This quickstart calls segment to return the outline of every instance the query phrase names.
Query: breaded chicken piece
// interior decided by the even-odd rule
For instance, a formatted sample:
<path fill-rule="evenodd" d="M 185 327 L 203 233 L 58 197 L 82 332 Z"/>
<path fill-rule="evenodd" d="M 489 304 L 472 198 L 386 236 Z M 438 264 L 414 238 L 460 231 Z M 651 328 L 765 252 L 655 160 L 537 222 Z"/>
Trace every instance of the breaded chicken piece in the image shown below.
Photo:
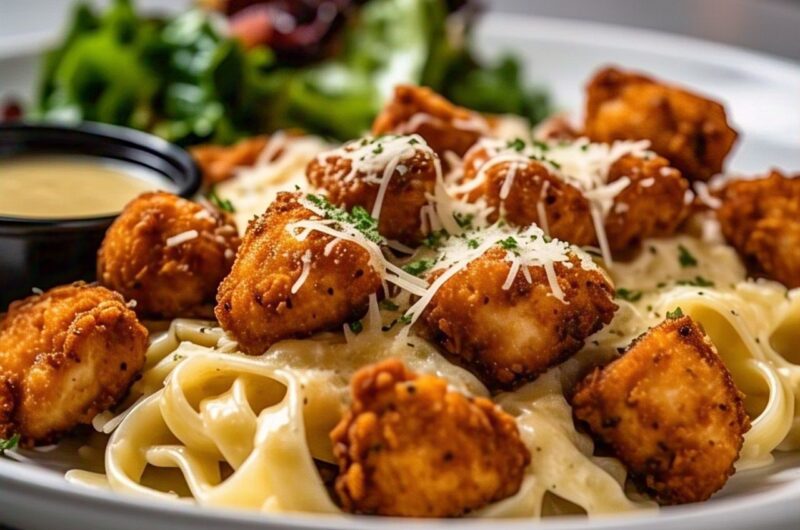
<path fill-rule="evenodd" d="M 720 192 L 721 206 L 716 212 L 724 236 L 756 273 L 765 275 L 791 288 L 800 287 L 800 177 L 788 177 L 774 170 L 769 176 L 754 180 L 739 180 L 729 182 Z"/>
<path fill-rule="evenodd" d="M 481 115 L 462 107 L 458 107 L 427 87 L 401 85 L 396 87 L 394 97 L 385 107 L 373 123 L 372 133 L 376 135 L 392 133 L 397 134 L 419 134 L 441 158 L 447 150 L 463 156 L 471 146 L 475 144 L 479 138 L 489 132 L 489 124 Z"/>
<path fill-rule="evenodd" d="M 487 399 L 468 397 L 448 389 L 447 381 L 431 375 L 415 376 L 399 360 L 389 360 L 360 369 L 351 379 L 352 406 L 330 435 L 340 470 L 335 487 L 344 509 L 349 512 L 389 516 L 424 517 L 456 517 L 513 495 L 519 490 L 530 455 L 521 440 L 515 420 Z"/>
<path fill-rule="evenodd" d="M 240 240 L 232 217 L 210 206 L 201 205 L 164 192 L 144 193 L 129 203 L 108 230 L 98 254 L 98 279 L 101 284 L 120 293 L 128 299 L 136 300 L 136 312 L 147 317 L 169 318 L 200 315 L 200 305 L 213 301 L 218 285 L 231 269 Z"/>
<path fill-rule="evenodd" d="M 566 181 L 542 162 L 531 160 L 522 164 L 512 161 L 493 163 L 487 149 L 477 146 L 468 152 L 464 160 L 464 182 L 479 178 L 481 168 L 490 163 L 483 172 L 483 183 L 467 195 L 468 200 L 474 202 L 482 198 L 494 209 L 488 220 L 497 221 L 502 210 L 505 220 L 514 225 L 524 227 L 534 224 L 546 228 L 552 237 L 580 246 L 599 245 L 591 213 L 590 203 L 580 190 Z M 619 253 L 637 249 L 645 238 L 671 236 L 686 218 L 690 210 L 684 199 L 689 184 L 676 169 L 670 167 L 666 159 L 660 157 L 644 158 L 627 154 L 615 162 L 609 170 L 608 183 L 627 177 L 632 182 L 617 195 L 604 223 L 605 232 L 612 252 Z M 540 219 L 540 210 L 545 213 L 546 219 Z M 509 177 L 512 183 L 507 186 Z"/>
<path fill-rule="evenodd" d="M 605 229 L 610 248 L 615 252 L 638 248 L 643 240 L 656 237 L 665 237 L 673 235 L 690 213 L 690 206 L 685 199 L 689 184 L 678 170 L 670 166 L 668 161 L 661 157 L 644 158 L 631 155 L 627 155 L 616 161 L 610 168 L 608 182 L 614 182 L 626 176 L 632 182 L 615 197 L 613 206 L 605 220 Z"/>
<path fill-rule="evenodd" d="M 550 236 L 580 246 L 594 245 L 597 241 L 591 215 L 589 202 L 577 188 L 565 182 L 553 173 L 541 162 L 530 160 L 524 164 L 509 162 L 492 163 L 483 173 L 481 185 L 467 194 L 467 200 L 474 202 L 482 198 L 493 211 L 488 217 L 489 222 L 497 222 L 502 210 L 505 220 L 513 225 L 523 227 L 532 225 L 547 226 Z M 481 168 L 492 160 L 485 147 L 476 146 L 468 152 L 464 159 L 464 183 L 469 182 L 479 177 Z M 546 224 L 539 215 L 540 207 L 546 213 Z M 513 178 L 509 188 L 505 184 L 513 171 Z"/>
<path fill-rule="evenodd" d="M 222 327 L 239 342 L 240 349 L 249 354 L 261 354 L 276 342 L 289 338 L 301 338 L 317 332 L 339 328 L 344 324 L 360 318 L 367 312 L 369 297 L 381 288 L 381 278 L 372 267 L 369 252 L 357 243 L 341 239 L 330 249 L 334 237 L 313 230 L 302 242 L 286 230 L 294 222 L 322 219 L 299 202 L 300 194 L 281 193 L 262 216 L 250 224 L 231 272 L 219 286 L 215 313 Z"/>
<path fill-rule="evenodd" d="M 391 164 L 395 166 L 383 195 L 379 216 L 379 232 L 388 239 L 399 241 L 407 245 L 416 246 L 424 236 L 422 229 L 420 210 L 428 203 L 427 195 L 432 194 L 436 183 L 438 158 L 418 137 L 398 137 L 386 142 L 385 137 L 370 141 L 357 140 L 346 145 L 341 149 L 318 157 L 309 164 L 306 171 L 307 178 L 311 185 L 326 192 L 328 199 L 334 204 L 350 210 L 355 206 L 360 206 L 372 212 L 379 194 L 386 169 Z M 365 156 L 373 156 L 378 150 L 387 162 L 376 165 L 371 161 L 366 164 L 360 160 L 362 152 L 366 151 Z M 385 156 L 386 145 L 400 147 L 396 155 Z M 356 155 L 343 156 L 342 150 Z"/>
<path fill-rule="evenodd" d="M 594 141 L 609 143 L 616 140 L 650 140 L 654 151 L 666 158 L 689 179 L 705 181 L 722 171 L 725 159 L 736 141 L 738 133 L 728 124 L 724 107 L 717 102 L 677 87 L 665 84 L 642 75 L 611 68 L 607 68 L 597 73 L 587 87 L 587 106 L 585 122 L 585 134 Z"/>
<path fill-rule="evenodd" d="M 128 308 L 120 295 L 99 286 L 78 283 L 55 288 L 13 303 L 0 322 L 0 438 L 7 438 L 14 433 L 19 433 L 25 445 L 50 443 L 77 425 L 90 423 L 95 415 L 111 407 L 123 396 L 143 365 L 148 341 L 148 332 L 138 321 L 135 313 Z"/>
<path fill-rule="evenodd" d="M 617 307 L 612 300 L 614 291 L 610 283 L 599 270 L 584 270 L 576 257 L 569 268 L 563 263 L 554 263 L 558 284 L 563 292 L 564 303 L 554 296 L 544 267 L 529 267 L 531 282 L 520 271 L 508 289 L 502 289 L 512 266 L 506 259 L 506 251 L 499 247 L 494 247 L 453 276 L 440 287 L 420 318 L 422 334 L 441 347 L 452 361 L 470 370 L 491 390 L 512 389 L 535 378 L 548 368 L 564 360 L 582 347 L 586 338 L 610 322 Z"/>
<path fill-rule="evenodd" d="M 701 328 L 687 316 L 665 321 L 634 341 L 623 356 L 602 369 L 596 369 L 579 384 L 572 400 L 575 418 L 588 426 L 593 436 L 610 447 L 614 454 L 625 464 L 634 480 L 662 504 L 677 504 L 704 501 L 723 486 L 732 474 L 743 443 L 743 435 L 750 426 L 740 393 L 714 347 Z"/>
<path fill-rule="evenodd" d="M 240 167 L 246 167 L 254 165 L 270 140 L 268 136 L 257 136 L 248 138 L 230 146 L 214 145 L 210 144 L 197 146 L 190 149 L 191 153 L 201 170 L 204 185 L 209 186 L 228 180 L 233 177 L 236 169 Z"/>

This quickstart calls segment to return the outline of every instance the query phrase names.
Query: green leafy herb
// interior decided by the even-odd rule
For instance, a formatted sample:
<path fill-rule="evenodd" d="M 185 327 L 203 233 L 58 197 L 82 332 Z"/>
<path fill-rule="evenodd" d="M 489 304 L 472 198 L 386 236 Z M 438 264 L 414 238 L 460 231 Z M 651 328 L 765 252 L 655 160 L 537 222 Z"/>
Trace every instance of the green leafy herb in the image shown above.
<path fill-rule="evenodd" d="M 378 230 L 378 223 L 376 219 L 371 216 L 367 210 L 360 206 L 355 206 L 349 214 L 346 210 L 333 205 L 323 196 L 312 194 L 307 194 L 306 199 L 313 204 L 323 210 L 327 218 L 334 220 L 338 222 L 348 224 L 356 229 L 360 232 L 369 240 L 377 244 L 383 244 L 385 240 Z"/>
<path fill-rule="evenodd" d="M 235 213 L 235 209 L 232 202 L 228 199 L 223 199 L 218 195 L 213 187 L 208 191 L 206 196 L 211 203 L 217 208 L 222 211 L 230 213 Z"/>
<path fill-rule="evenodd" d="M 400 307 L 390 299 L 384 299 L 379 303 L 380 307 L 389 311 L 397 311 Z"/>
<path fill-rule="evenodd" d="M 344 140 L 354 138 L 368 128 L 392 92 L 389 88 L 401 84 L 429 86 L 458 104 L 480 112 L 521 115 L 536 124 L 552 111 L 545 91 L 528 88 L 519 60 L 508 56 L 491 65 L 479 60 L 471 48 L 470 23 L 458 39 L 453 39 L 446 0 L 373 0 L 359 3 L 345 18 L 342 34 L 335 37 L 329 58 L 308 66 L 282 60 L 264 45 L 248 48 L 219 28 L 214 16 L 197 9 L 170 19 L 138 15 L 130 0 L 114 0 L 105 12 L 95 11 L 88 2 L 77 8 L 63 40 L 44 59 L 36 105 L 39 117 L 74 121 L 93 120 L 146 130 L 183 145 L 209 142 L 230 144 L 238 139 L 278 129 L 295 128 Z"/>
<path fill-rule="evenodd" d="M 679 253 L 679 262 L 682 268 L 694 267 L 698 265 L 698 261 L 684 245 L 679 245 L 678 249 Z"/>
<path fill-rule="evenodd" d="M 477 249 L 479 246 L 479 241 L 475 239 L 468 239 L 467 244 L 468 248 L 473 249 Z"/>
<path fill-rule="evenodd" d="M 427 260 L 423 259 L 408 264 L 403 267 L 403 270 L 408 273 L 415 276 L 419 276 L 428 270 L 432 267 L 434 263 L 432 260 Z"/>
<path fill-rule="evenodd" d="M 404 315 L 398 319 L 398 323 L 399 322 L 404 325 L 410 324 L 413 318 L 413 314 L 406 314 Z"/>
<path fill-rule="evenodd" d="M 348 325 L 349 328 L 353 333 L 358 334 L 362 332 L 363 330 L 363 324 L 361 320 L 356 320 L 358 321 L 350 322 Z"/>
<path fill-rule="evenodd" d="M 533 145 L 542 151 L 545 152 L 549 151 L 550 147 L 547 143 L 537 140 L 533 140 Z"/>
<path fill-rule="evenodd" d="M 684 286 L 707 287 L 715 287 L 715 282 L 709 280 L 701 276 L 697 276 L 692 279 L 676 281 L 677 285 Z"/>
<path fill-rule="evenodd" d="M 422 242 L 423 245 L 431 249 L 437 249 L 443 244 L 444 240 L 448 237 L 448 233 L 444 230 L 440 230 L 432 232 L 425 237 Z"/>
<path fill-rule="evenodd" d="M 14 434 L 11 438 L 7 439 L 0 439 L 0 454 L 7 450 L 11 450 L 17 448 L 19 444 L 21 437 L 19 434 Z"/>
<path fill-rule="evenodd" d="M 384 149 L 383 145 L 379 143 L 378 143 L 374 149 L 373 148 L 372 153 L 377 155 L 383 153 Z"/>
<path fill-rule="evenodd" d="M 666 315 L 668 319 L 673 320 L 680 318 L 684 316 L 684 314 L 681 308 L 677 307 L 672 311 L 667 313 Z"/>
<path fill-rule="evenodd" d="M 471 214 L 462 214 L 456 211 L 453 215 L 454 219 L 461 229 L 468 229 L 472 227 L 472 223 L 475 217 Z"/>
<path fill-rule="evenodd" d="M 616 290 L 616 297 L 630 302 L 635 302 L 640 301 L 643 295 L 643 292 L 639 290 L 631 290 L 624 288 L 620 288 Z"/>
<path fill-rule="evenodd" d="M 512 236 L 510 236 L 498 242 L 501 247 L 506 250 L 514 250 L 518 248 L 518 241 Z"/>
<path fill-rule="evenodd" d="M 520 138 L 516 138 L 507 142 L 507 148 L 515 150 L 519 152 L 523 151 L 525 148 L 525 141 Z"/>

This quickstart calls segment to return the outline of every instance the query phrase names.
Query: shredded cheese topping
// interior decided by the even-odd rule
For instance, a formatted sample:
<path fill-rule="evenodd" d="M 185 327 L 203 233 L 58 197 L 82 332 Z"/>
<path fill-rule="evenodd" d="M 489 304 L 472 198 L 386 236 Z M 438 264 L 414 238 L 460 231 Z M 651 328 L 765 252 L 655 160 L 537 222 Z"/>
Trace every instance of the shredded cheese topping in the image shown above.
<path fill-rule="evenodd" d="M 166 247 L 174 247 L 197 238 L 199 236 L 199 232 L 193 229 L 181 233 L 171 237 L 167 238 L 166 243 Z"/>
<path fill-rule="evenodd" d="M 418 135 L 388 135 L 375 138 L 369 137 L 349 142 L 337 149 L 320 154 L 316 159 L 323 164 L 327 159 L 337 157 L 351 161 L 350 171 L 341 179 L 346 182 L 351 181 L 361 174 L 366 183 L 378 186 L 378 193 L 371 214 L 375 219 L 379 219 L 385 198 L 391 179 L 395 174 L 404 175 L 410 168 L 401 163 L 412 158 L 418 153 L 423 153 L 432 160 L 437 172 L 441 173 L 441 166 L 438 157 L 422 138 Z"/>
<path fill-rule="evenodd" d="M 552 175 L 579 190 L 590 203 L 593 223 L 604 259 L 609 265 L 613 260 L 605 236 L 604 221 L 612 208 L 616 197 L 632 183 L 626 176 L 609 183 L 609 172 L 612 165 L 621 158 L 630 155 L 643 158 L 653 155 L 649 148 L 649 141 L 622 141 L 611 144 L 593 143 L 584 138 L 569 142 L 558 141 L 527 143 L 519 139 L 510 141 L 484 137 L 471 149 L 486 151 L 486 161 L 478 167 L 476 176 L 468 181 L 450 185 L 447 190 L 451 195 L 460 196 L 477 189 L 485 183 L 489 170 L 502 164 L 508 164 L 508 170 L 499 195 L 501 201 L 505 201 L 511 193 L 515 176 L 519 169 L 534 161 L 544 164 Z M 547 223 L 543 205 L 537 205 L 537 212 L 544 225 Z M 642 184 L 646 187 L 654 184 L 654 179 L 645 179 Z"/>

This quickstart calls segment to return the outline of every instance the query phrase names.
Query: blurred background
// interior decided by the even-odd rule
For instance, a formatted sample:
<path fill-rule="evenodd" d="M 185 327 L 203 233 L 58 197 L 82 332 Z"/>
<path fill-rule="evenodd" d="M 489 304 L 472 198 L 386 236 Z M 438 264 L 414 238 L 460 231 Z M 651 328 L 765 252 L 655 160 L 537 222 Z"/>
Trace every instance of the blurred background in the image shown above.
<path fill-rule="evenodd" d="M 591 20 L 655 29 L 698 37 L 750 48 L 800 61 L 800 41 L 797 37 L 797 29 L 800 25 L 800 1 L 796 0 L 482 0 L 483 5 L 492 10 Z M 23 47 L 33 45 L 44 37 L 54 37 L 63 26 L 64 19 L 72 2 L 68 0 L 0 0 L 0 48 L 12 45 Z M 172 11 L 180 10 L 192 2 L 184 0 L 138 0 L 137 6 Z M 95 1 L 99 6 L 109 2 Z"/>

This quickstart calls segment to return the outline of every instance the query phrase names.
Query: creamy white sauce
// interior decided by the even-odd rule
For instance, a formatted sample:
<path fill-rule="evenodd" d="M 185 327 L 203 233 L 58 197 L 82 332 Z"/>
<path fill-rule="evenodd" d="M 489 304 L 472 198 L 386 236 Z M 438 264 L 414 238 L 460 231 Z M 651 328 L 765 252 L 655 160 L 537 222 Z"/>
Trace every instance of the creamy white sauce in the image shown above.
<path fill-rule="evenodd" d="M 0 216 L 44 219 L 75 218 L 111 215 L 120 212 L 127 203 L 144 192 L 157 190 L 174 191 L 174 186 L 165 178 L 136 164 L 104 158 L 78 155 L 23 155 L 0 160 Z"/>

